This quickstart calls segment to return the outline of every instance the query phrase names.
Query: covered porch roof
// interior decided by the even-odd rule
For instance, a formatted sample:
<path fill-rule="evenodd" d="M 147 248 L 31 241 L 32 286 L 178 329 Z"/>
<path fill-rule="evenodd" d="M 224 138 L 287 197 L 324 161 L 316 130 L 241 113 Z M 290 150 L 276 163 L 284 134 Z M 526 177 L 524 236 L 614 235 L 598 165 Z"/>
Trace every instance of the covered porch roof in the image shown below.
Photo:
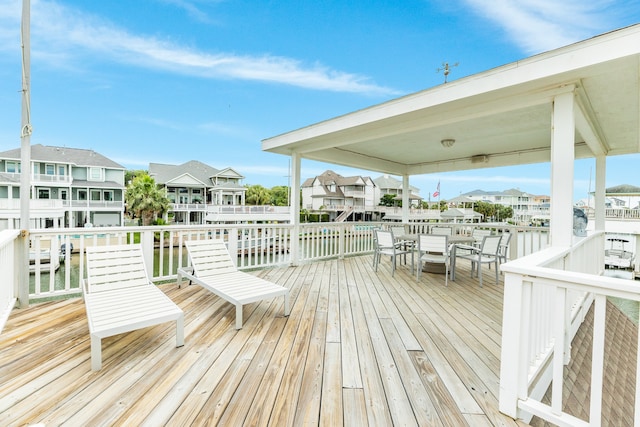
<path fill-rule="evenodd" d="M 634 25 L 458 80 L 348 114 L 263 140 L 262 150 L 308 159 L 403 176 L 551 161 L 553 106 L 557 96 L 573 92 L 575 128 L 574 143 L 575 158 L 617 155 L 640 152 L 640 88 L 640 25 Z M 454 139 L 453 146 L 445 147 L 441 140 Z"/>

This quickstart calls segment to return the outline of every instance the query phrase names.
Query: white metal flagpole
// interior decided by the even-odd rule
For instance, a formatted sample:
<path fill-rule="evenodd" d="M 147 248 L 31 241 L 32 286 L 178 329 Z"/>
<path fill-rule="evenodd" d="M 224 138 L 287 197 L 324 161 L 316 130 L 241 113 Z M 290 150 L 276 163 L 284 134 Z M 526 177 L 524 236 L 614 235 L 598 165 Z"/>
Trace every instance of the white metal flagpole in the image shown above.
<path fill-rule="evenodd" d="M 22 268 L 18 269 L 19 275 L 17 295 L 20 307 L 24 308 L 28 306 L 29 284 L 29 233 L 30 223 L 29 219 L 30 207 L 30 176 L 31 172 L 30 159 L 30 138 L 32 131 L 30 119 L 30 0 L 23 0 L 21 31 L 22 65 L 22 105 L 21 128 L 20 200 L 20 222 L 22 249 L 20 255 Z"/>

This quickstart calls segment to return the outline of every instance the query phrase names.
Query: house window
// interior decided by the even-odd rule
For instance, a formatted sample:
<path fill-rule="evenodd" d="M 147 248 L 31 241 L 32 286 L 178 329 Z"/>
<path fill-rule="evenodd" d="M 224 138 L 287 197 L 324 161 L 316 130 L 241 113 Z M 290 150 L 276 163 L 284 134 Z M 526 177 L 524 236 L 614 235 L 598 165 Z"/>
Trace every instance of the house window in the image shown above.
<path fill-rule="evenodd" d="M 63 165 L 59 165 L 58 168 L 58 175 L 63 176 L 67 175 L 66 174 L 66 167 Z"/>
<path fill-rule="evenodd" d="M 102 168 L 93 167 L 89 167 L 89 178 L 87 178 L 91 181 L 101 181 L 102 179 L 102 172 L 103 172 Z"/>
<path fill-rule="evenodd" d="M 46 164 L 45 167 L 45 174 L 48 175 L 55 175 L 55 166 L 52 164 Z"/>
<path fill-rule="evenodd" d="M 188 193 L 188 189 L 186 188 L 180 188 L 179 191 L 179 203 L 183 204 L 185 203 L 189 203 Z"/>
<path fill-rule="evenodd" d="M 67 191 L 68 190 L 64 189 L 60 191 L 60 199 L 63 200 L 67 200 Z"/>
<path fill-rule="evenodd" d="M 106 201 L 113 201 L 114 199 L 114 194 L 113 190 L 105 190 L 103 194 L 103 199 Z"/>
<path fill-rule="evenodd" d="M 191 202 L 194 203 L 202 203 L 201 189 L 192 189 L 192 198 Z"/>
<path fill-rule="evenodd" d="M 100 190 L 91 190 L 90 195 L 91 193 L 91 200 L 94 201 L 100 201 L 101 199 L 101 194 Z"/>
<path fill-rule="evenodd" d="M 50 197 L 50 189 L 48 188 L 41 188 L 39 189 L 38 190 L 38 199 L 49 199 Z"/>
<path fill-rule="evenodd" d="M 85 190 L 78 190 L 78 200 L 83 201 L 87 200 L 87 191 Z"/>
<path fill-rule="evenodd" d="M 5 171 L 8 173 L 19 173 L 20 171 L 20 164 L 19 162 L 7 161 L 5 167 Z"/>

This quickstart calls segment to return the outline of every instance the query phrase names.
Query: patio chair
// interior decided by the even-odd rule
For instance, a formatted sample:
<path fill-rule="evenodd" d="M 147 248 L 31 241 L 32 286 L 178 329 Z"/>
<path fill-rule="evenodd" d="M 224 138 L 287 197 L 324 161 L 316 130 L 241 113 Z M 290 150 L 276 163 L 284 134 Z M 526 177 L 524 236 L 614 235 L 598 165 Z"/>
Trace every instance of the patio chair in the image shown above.
<path fill-rule="evenodd" d="M 445 235 L 422 234 L 418 236 L 418 266 L 416 276 L 419 282 L 421 273 L 423 267 L 423 263 L 445 264 L 445 286 L 448 286 L 448 278 L 451 265 L 451 247 L 448 242 L 449 236 Z"/>
<path fill-rule="evenodd" d="M 498 256 L 498 260 L 499 264 L 507 262 L 509 259 L 509 246 L 512 234 L 507 232 L 502 234 L 502 238 L 500 244 L 500 250 Z"/>
<path fill-rule="evenodd" d="M 107 337 L 170 321 L 176 321 L 176 348 L 184 345 L 184 315 L 182 310 L 154 284 L 149 280 L 146 270 L 141 245 L 114 245 L 86 248 L 87 278 L 83 280 L 83 293 L 91 341 L 91 366 L 93 371 L 101 369 L 101 339 Z"/>
<path fill-rule="evenodd" d="M 492 231 L 487 229 L 475 228 L 472 231 L 471 236 L 473 237 L 474 241 L 473 246 L 475 246 L 479 247 L 482 243 L 484 237 L 490 235 L 492 235 Z"/>
<path fill-rule="evenodd" d="M 416 244 L 416 238 L 409 239 L 405 237 L 409 235 L 408 226 L 404 225 L 398 225 L 396 226 L 390 226 L 389 229 L 393 233 L 394 241 L 399 244 L 403 250 L 408 251 L 404 254 L 405 264 L 406 262 L 406 254 L 410 250 L 414 249 Z"/>
<path fill-rule="evenodd" d="M 472 265 L 471 272 L 471 277 L 473 277 L 475 269 L 479 282 L 479 286 L 482 287 L 482 264 L 495 264 L 496 276 L 496 285 L 499 281 L 499 268 L 498 268 L 500 248 L 500 242 L 503 236 L 497 235 L 490 235 L 483 238 L 482 244 L 478 247 L 467 245 L 457 245 L 456 250 L 456 259 L 465 259 L 470 260 Z M 462 249 L 465 251 L 461 253 L 457 249 Z"/>
<path fill-rule="evenodd" d="M 449 236 L 453 235 L 453 229 L 450 227 L 432 227 L 431 229 L 431 233 L 429 234 L 438 235 L 445 235 Z"/>
<path fill-rule="evenodd" d="M 390 226 L 389 228 L 392 233 L 393 233 L 395 238 L 408 234 L 407 228 L 403 225 L 398 225 L 400 226 Z"/>
<path fill-rule="evenodd" d="M 284 315 L 288 316 L 290 312 L 289 307 L 289 289 L 242 271 L 238 271 L 224 242 L 219 239 L 207 239 L 196 241 L 185 241 L 191 267 L 178 268 L 178 286 L 181 286 L 182 278 L 188 278 L 190 282 L 197 284 L 236 306 L 236 329 L 241 329 L 243 322 L 243 305 L 271 298 L 284 296 Z"/>
<path fill-rule="evenodd" d="M 392 267 L 392 276 L 394 275 L 396 267 L 396 258 L 401 255 L 411 254 L 411 267 L 413 272 L 414 264 L 414 255 L 413 246 L 408 247 L 401 242 L 396 242 L 393 235 L 392 231 L 375 230 L 376 236 L 376 246 L 374 254 L 374 266 L 376 272 L 379 263 L 381 255 L 387 255 L 391 257 Z"/>

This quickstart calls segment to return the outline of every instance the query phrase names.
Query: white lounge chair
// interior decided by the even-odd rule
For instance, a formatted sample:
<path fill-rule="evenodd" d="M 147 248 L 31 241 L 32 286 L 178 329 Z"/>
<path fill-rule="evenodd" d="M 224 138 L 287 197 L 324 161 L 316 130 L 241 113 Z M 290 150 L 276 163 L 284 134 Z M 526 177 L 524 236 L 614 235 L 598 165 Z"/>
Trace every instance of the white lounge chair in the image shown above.
<path fill-rule="evenodd" d="M 236 306 L 236 329 L 241 329 L 243 322 L 242 306 L 246 304 L 266 299 L 280 296 L 284 297 L 284 315 L 289 316 L 289 292 L 287 288 L 238 270 L 233 262 L 224 242 L 218 239 L 208 239 L 196 241 L 188 241 L 184 243 L 188 251 L 191 267 L 178 268 L 178 286 L 181 286 L 182 278 L 186 278 L 208 290 Z"/>
<path fill-rule="evenodd" d="M 83 282 L 84 299 L 91 340 L 91 370 L 99 370 L 101 366 L 101 339 L 107 337 L 170 321 L 176 321 L 176 348 L 184 345 L 184 315 L 182 310 L 154 284 L 149 279 L 146 272 L 141 245 L 112 245 L 86 248 L 87 277 Z"/>

